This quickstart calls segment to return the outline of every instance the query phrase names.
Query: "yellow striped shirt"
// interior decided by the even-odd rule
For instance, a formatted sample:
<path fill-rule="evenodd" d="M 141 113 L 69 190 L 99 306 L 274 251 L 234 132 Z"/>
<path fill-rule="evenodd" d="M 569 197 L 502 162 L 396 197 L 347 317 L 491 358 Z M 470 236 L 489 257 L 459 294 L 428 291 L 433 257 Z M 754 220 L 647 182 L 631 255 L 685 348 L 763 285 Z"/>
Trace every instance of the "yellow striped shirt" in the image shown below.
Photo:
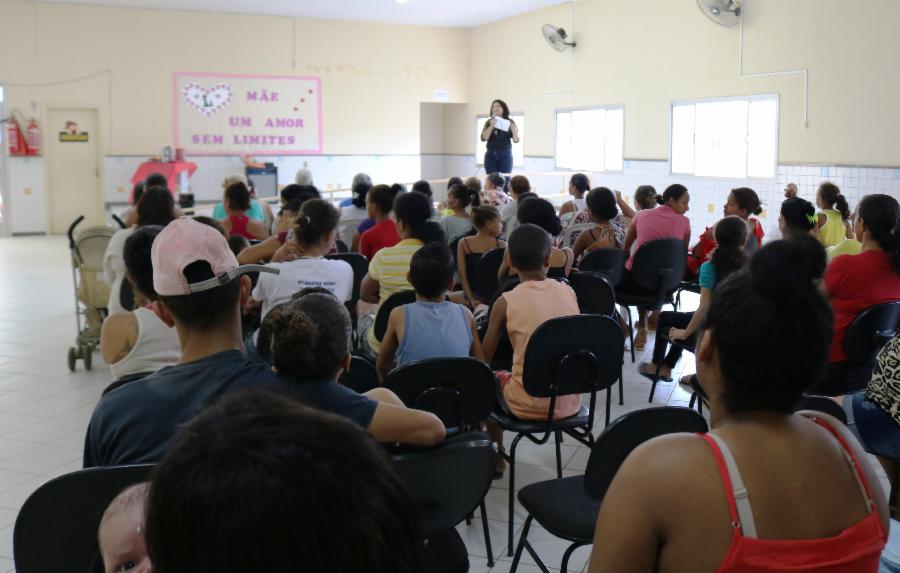
<path fill-rule="evenodd" d="M 425 243 L 416 239 L 403 239 L 393 247 L 383 248 L 376 253 L 369 265 L 368 274 L 370 278 L 379 282 L 379 306 L 392 294 L 405 290 L 409 290 L 413 288 L 407 280 L 406 276 L 409 271 L 411 258 Z M 374 337 L 374 328 L 370 328 L 368 334 L 368 342 L 373 351 L 377 352 L 381 343 Z"/>

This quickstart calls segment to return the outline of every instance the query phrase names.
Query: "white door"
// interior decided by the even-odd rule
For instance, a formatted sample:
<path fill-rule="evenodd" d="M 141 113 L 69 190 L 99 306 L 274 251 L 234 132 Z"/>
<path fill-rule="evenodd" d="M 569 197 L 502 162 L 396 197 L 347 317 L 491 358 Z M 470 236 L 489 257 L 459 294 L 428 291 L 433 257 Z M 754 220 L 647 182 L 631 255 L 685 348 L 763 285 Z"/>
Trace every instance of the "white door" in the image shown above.
<path fill-rule="evenodd" d="M 103 224 L 105 217 L 100 189 L 100 165 L 97 124 L 97 111 L 89 109 L 65 109 L 56 108 L 48 110 L 48 124 L 43 132 L 48 166 L 49 182 L 48 191 L 51 234 L 63 234 L 75 219 L 82 215 L 86 218 L 81 227 Z"/>

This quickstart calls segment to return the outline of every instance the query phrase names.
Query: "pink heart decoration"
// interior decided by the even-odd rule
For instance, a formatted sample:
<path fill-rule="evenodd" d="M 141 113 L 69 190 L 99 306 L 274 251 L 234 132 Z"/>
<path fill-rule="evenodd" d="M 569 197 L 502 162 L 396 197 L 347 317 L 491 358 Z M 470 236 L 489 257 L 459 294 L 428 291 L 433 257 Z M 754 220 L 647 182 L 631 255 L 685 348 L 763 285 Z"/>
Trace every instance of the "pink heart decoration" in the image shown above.
<path fill-rule="evenodd" d="M 231 86 L 224 83 L 217 84 L 209 88 L 200 85 L 195 83 L 188 83 L 183 87 L 182 92 L 184 98 L 187 103 L 208 117 L 209 117 L 228 105 L 232 101 L 233 94 Z"/>

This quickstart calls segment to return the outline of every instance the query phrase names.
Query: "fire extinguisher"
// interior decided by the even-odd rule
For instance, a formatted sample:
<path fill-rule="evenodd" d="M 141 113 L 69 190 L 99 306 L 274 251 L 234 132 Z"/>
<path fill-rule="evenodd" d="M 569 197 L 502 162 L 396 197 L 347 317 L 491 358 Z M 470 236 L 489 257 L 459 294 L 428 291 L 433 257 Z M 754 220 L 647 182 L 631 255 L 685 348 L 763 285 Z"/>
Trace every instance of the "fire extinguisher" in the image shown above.
<path fill-rule="evenodd" d="M 13 156 L 25 155 L 27 153 L 26 142 L 18 122 L 13 115 L 6 119 L 7 125 L 6 137 L 7 141 L 7 151 L 8 155 Z"/>
<path fill-rule="evenodd" d="M 40 130 L 35 119 L 31 117 L 26 132 L 26 154 L 29 156 L 38 156 L 40 153 L 40 149 L 41 137 Z"/>

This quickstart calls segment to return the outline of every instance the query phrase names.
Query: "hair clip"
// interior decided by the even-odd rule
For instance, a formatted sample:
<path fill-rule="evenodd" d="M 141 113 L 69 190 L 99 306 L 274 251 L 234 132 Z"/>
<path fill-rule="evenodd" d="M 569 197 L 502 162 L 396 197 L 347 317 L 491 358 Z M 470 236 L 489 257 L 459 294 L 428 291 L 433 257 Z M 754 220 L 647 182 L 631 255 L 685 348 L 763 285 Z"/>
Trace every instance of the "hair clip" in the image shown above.
<path fill-rule="evenodd" d="M 814 215 L 807 214 L 806 216 L 807 220 L 810 224 L 814 224 L 817 222 L 817 218 L 816 215 L 812 214 Z"/>

